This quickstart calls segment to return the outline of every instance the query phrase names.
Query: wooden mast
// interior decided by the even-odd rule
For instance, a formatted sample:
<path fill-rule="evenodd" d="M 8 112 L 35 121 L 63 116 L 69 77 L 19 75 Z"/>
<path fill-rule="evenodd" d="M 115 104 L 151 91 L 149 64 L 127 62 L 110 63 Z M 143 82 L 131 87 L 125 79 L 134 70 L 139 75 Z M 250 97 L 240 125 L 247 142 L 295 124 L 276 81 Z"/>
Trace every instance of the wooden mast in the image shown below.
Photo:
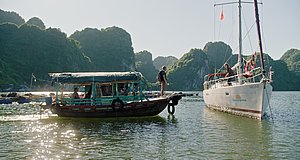
<path fill-rule="evenodd" d="M 259 43 L 260 53 L 260 57 L 262 72 L 263 77 L 265 77 L 265 68 L 263 54 L 262 40 L 261 36 L 260 23 L 259 19 L 258 6 L 257 0 L 254 0 L 255 14 L 257 28 Z"/>

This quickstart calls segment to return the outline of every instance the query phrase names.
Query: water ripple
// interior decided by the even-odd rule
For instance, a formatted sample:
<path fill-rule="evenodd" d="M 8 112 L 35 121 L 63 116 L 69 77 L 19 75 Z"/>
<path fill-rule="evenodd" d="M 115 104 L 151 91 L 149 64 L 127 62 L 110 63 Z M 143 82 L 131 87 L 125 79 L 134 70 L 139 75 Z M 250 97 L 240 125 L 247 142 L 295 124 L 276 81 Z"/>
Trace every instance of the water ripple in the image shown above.
<path fill-rule="evenodd" d="M 166 110 L 158 116 L 152 117 L 128 118 L 87 119 L 83 118 L 63 118 L 55 116 L 46 112 L 40 112 L 34 105 L 30 106 L 24 106 L 31 108 L 25 113 L 16 112 L 12 114 L 2 115 L 0 119 L 0 142 L 1 146 L 0 151 L 0 157 L 7 159 L 296 159 L 300 156 L 299 152 L 300 148 L 299 144 L 300 120 L 300 96 L 299 92 L 275 92 L 271 103 L 274 122 L 270 119 L 261 121 L 232 115 L 207 109 L 204 105 L 201 95 L 193 97 L 184 97 L 177 107 L 174 116 L 168 115 Z"/>

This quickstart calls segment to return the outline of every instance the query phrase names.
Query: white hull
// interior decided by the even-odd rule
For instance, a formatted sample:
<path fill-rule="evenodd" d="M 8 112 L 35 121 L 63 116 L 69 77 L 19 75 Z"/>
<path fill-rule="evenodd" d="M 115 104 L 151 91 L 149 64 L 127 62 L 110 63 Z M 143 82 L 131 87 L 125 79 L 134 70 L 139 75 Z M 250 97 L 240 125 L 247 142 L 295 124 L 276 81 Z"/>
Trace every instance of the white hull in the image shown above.
<path fill-rule="evenodd" d="M 207 89 L 203 91 L 203 95 L 204 101 L 207 107 L 217 110 L 233 114 L 254 118 L 261 119 L 266 113 L 267 108 L 269 104 L 269 101 L 271 97 L 272 90 L 272 86 L 267 82 L 262 82 L 260 83 L 252 83 L 240 85 L 229 86 L 223 87 L 219 87 Z"/>

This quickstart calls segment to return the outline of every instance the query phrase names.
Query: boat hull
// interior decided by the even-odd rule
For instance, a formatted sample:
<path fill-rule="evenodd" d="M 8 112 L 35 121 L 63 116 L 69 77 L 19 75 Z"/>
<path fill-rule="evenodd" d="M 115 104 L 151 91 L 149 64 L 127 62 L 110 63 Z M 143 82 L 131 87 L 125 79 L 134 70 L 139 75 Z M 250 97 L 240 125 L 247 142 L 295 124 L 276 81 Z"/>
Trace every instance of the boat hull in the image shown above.
<path fill-rule="evenodd" d="M 53 106 L 51 111 L 61 117 L 95 117 L 99 118 L 114 117 L 128 117 L 149 116 L 153 116 L 157 115 L 165 109 L 168 104 L 169 104 L 170 100 L 169 98 L 154 98 L 156 99 L 149 100 L 137 101 L 128 103 L 124 103 L 124 105 L 118 104 L 114 106 L 110 105 L 86 106 L 88 105 L 58 106 Z"/>
<path fill-rule="evenodd" d="M 272 87 L 269 82 L 263 82 L 259 83 L 253 83 L 240 85 L 223 87 L 211 89 L 207 89 L 203 91 L 203 95 L 204 101 L 207 107 L 212 109 L 229 113 L 253 118 L 262 119 L 266 112 L 271 97 Z"/>

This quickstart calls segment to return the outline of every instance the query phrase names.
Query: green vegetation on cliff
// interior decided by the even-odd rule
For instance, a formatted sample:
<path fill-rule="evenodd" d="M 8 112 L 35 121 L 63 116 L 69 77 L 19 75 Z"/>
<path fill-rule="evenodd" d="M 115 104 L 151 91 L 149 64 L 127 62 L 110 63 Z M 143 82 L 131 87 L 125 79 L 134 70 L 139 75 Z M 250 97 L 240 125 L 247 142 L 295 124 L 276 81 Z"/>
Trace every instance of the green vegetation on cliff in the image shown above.
<path fill-rule="evenodd" d="M 172 56 L 162 57 L 164 56 L 160 56 L 156 57 L 153 61 L 153 64 L 156 69 L 159 70 L 160 70 L 162 66 L 166 66 L 168 68 L 172 66 L 172 65 L 178 61 L 178 59 L 176 57 Z"/>
<path fill-rule="evenodd" d="M 214 72 L 215 69 L 217 69 L 221 68 L 226 61 L 232 56 L 232 51 L 231 47 L 223 42 L 209 42 L 204 46 L 203 51 L 207 54 L 209 62 L 209 67 L 211 72 Z"/>
<path fill-rule="evenodd" d="M 282 57 L 279 59 L 283 61 L 287 64 L 288 69 L 293 72 L 299 76 L 300 76 L 300 50 L 296 49 L 291 49 L 287 51 L 286 51 Z"/>
<path fill-rule="evenodd" d="M 98 29 L 86 28 L 81 31 L 77 31 L 73 34 L 70 37 L 80 42 L 82 52 L 83 52 L 91 59 L 93 66 L 93 71 L 131 71 L 135 70 L 134 54 L 132 44 L 131 37 L 129 33 L 122 29 L 117 27 L 110 27 L 105 29 L 99 30 Z"/>
<path fill-rule="evenodd" d="M 158 72 L 155 68 L 153 64 L 152 58 L 152 54 L 150 52 L 146 51 L 142 51 L 135 54 L 135 63 L 136 69 L 139 73 L 140 71 L 146 79 L 151 82 L 156 82 L 156 73 Z"/>
<path fill-rule="evenodd" d="M 231 47 L 223 42 L 208 42 L 203 49 L 192 49 L 178 60 L 174 56 L 164 57 L 157 57 L 152 62 L 152 54 L 147 51 L 142 51 L 134 54 L 130 34 L 121 28 L 115 27 L 109 27 L 102 30 L 87 28 L 81 31 L 77 31 L 68 38 L 66 34 L 55 28 L 45 28 L 44 22 L 35 16 L 25 23 L 24 19 L 14 12 L 7 12 L 0 9 L 0 84 L 6 84 L 10 83 L 19 84 L 30 83 L 31 76 L 32 72 L 39 80 L 33 85 L 44 85 L 50 83 L 42 80 L 49 80 L 47 72 L 106 71 L 139 71 L 143 73 L 148 82 L 155 82 L 157 73 L 161 66 L 166 65 L 168 69 L 167 74 L 169 85 L 167 90 L 189 90 L 198 91 L 203 89 L 203 79 L 206 74 L 213 73 L 215 69 L 219 69 L 227 59 L 230 65 L 236 64 L 237 59 L 237 55 L 233 55 Z M 273 81 L 274 90 L 300 90 L 300 78 L 299 74 L 300 52 L 298 49 L 290 49 L 278 60 L 274 60 L 265 53 L 265 63 L 272 66 L 274 72 Z M 157 86 L 150 86 L 155 90 Z"/>
<path fill-rule="evenodd" d="M 2 24 L 0 27 L 0 76 L 1 76 L 0 83 L 13 83 L 18 84 L 29 83 L 32 73 L 41 79 L 49 79 L 47 72 L 76 71 L 82 71 L 90 69 L 88 60 L 78 48 L 78 43 L 71 39 L 68 39 L 65 34 L 56 29 L 48 28 L 50 29 L 43 30 L 35 26 L 25 24 L 19 27 L 13 24 Z"/>
<path fill-rule="evenodd" d="M 288 70 L 288 67 L 287 67 L 285 62 L 281 60 L 276 60 L 271 63 L 274 72 L 273 79 L 273 83 L 272 83 L 274 90 L 278 90 L 282 91 L 291 90 L 293 91 L 300 90 L 300 77 L 298 76 L 294 73 Z"/>
<path fill-rule="evenodd" d="M 206 54 L 200 49 L 191 49 L 189 52 L 184 54 L 172 67 L 168 69 L 167 73 L 168 83 L 169 83 L 168 90 L 198 90 L 203 89 L 203 80 L 204 76 L 208 73 L 208 58 Z"/>
<path fill-rule="evenodd" d="M 26 23 L 30 25 L 34 25 L 40 27 L 41 29 L 45 29 L 46 28 L 42 20 L 37 17 L 32 17 L 34 18 L 29 19 Z"/>
<path fill-rule="evenodd" d="M 18 26 L 19 26 L 25 23 L 25 21 L 20 15 L 15 12 L 10 12 L 4 11 L 0 9 L 0 24 L 5 23 L 12 23 L 17 25 Z"/>

